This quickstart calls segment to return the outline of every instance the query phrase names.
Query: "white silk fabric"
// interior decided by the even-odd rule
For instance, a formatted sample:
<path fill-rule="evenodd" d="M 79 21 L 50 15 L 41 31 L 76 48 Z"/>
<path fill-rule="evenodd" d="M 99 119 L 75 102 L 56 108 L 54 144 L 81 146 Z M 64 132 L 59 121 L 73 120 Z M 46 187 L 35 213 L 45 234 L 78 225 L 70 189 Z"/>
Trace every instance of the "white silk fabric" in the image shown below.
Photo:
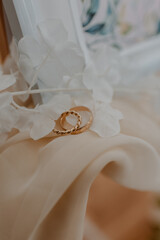
<path fill-rule="evenodd" d="M 0 236 L 0 240 L 82 240 L 83 236 L 83 229 L 86 207 L 90 186 L 100 171 L 105 175 L 122 185 L 139 190 L 143 190 L 160 191 L 160 119 L 145 99 L 138 101 L 123 94 L 121 97 L 115 97 L 113 104 L 117 108 L 123 113 L 124 118 L 121 122 L 121 133 L 116 136 L 108 138 L 102 138 L 89 131 L 79 135 L 59 137 L 60 138 L 45 138 L 35 141 L 30 138 L 28 133 L 20 133 L 9 139 L 0 149 Z"/>

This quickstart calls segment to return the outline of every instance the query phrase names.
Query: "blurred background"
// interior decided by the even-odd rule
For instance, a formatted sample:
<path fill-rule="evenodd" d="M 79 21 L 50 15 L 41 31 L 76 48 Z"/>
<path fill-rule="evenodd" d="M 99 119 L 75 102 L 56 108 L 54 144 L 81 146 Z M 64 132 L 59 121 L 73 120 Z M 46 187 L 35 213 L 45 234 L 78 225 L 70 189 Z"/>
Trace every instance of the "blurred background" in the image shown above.
<path fill-rule="evenodd" d="M 153 193 L 130 190 L 120 186 L 100 174 L 95 181 L 91 188 L 89 198 L 87 209 L 86 219 L 85 240 L 101 240 L 100 238 L 96 239 L 94 232 L 87 230 L 94 228 L 100 232 L 102 240 L 106 239 L 115 240 L 160 240 L 160 222 L 158 208 L 160 204 L 159 197 Z M 159 37 L 160 29 L 160 0 L 108 0 L 87 0 L 87 1 L 79 1 L 81 14 L 82 23 L 87 44 L 91 49 L 102 43 L 107 42 L 112 46 L 121 50 L 128 49 L 134 46 L 138 43 L 144 42 L 156 37 Z M 3 64 L 9 53 L 8 41 L 7 40 L 2 0 L 0 0 L 0 63 Z"/>

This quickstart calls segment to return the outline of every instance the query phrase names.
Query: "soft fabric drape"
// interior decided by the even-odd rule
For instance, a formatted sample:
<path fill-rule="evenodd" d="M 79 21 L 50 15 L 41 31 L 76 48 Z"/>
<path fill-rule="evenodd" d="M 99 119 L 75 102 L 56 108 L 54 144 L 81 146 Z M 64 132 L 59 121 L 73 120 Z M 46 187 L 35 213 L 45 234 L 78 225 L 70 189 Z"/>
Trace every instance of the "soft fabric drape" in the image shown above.
<path fill-rule="evenodd" d="M 54 138 L 47 137 L 37 141 L 30 139 L 28 133 L 20 133 L 12 137 L 1 147 L 0 162 L 0 235 L 0 239 L 5 240 L 75 240 L 81 240 L 83 236 L 83 229 L 85 213 L 89 190 L 92 183 L 100 171 L 103 170 L 103 174 L 111 178 L 115 181 L 125 186 L 141 190 L 147 190 L 160 191 L 160 158 L 159 154 L 160 150 L 159 139 L 160 141 L 159 114 L 153 114 L 154 109 L 149 105 L 147 100 L 141 101 L 130 98 L 124 94 L 120 97 L 115 97 L 113 105 L 122 111 L 124 118 L 121 122 L 121 134 L 110 138 L 102 138 L 91 132 L 90 131 L 79 135 Z"/>

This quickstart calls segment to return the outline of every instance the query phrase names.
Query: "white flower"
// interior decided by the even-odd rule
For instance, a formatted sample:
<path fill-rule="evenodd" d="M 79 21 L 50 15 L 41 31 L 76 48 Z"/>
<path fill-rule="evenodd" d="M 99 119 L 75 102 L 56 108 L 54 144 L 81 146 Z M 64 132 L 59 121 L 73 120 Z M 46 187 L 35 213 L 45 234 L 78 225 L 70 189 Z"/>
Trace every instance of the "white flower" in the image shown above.
<path fill-rule="evenodd" d="M 0 95 L 0 144 L 1 144 L 7 140 L 8 136 L 8 132 L 10 132 L 14 127 L 15 121 L 16 123 L 17 117 L 16 110 L 11 106 L 12 98 L 11 94 L 6 92 L 1 92 Z M 14 85 L 16 83 L 16 79 L 14 75 L 12 74 L 7 74 L 4 75 L 0 69 L 0 91 L 3 91 Z"/>
<path fill-rule="evenodd" d="M 84 72 L 83 77 L 83 82 L 85 86 L 93 91 L 93 98 L 98 101 L 107 102 L 111 102 L 113 93 L 113 89 L 112 89 L 111 85 L 109 85 L 107 81 L 103 76 L 99 76 L 96 71 L 94 65 L 90 65 Z"/>
<path fill-rule="evenodd" d="M 4 75 L 0 69 L 0 91 L 2 91 L 8 88 L 16 83 L 16 79 L 14 75 L 12 74 Z"/>
<path fill-rule="evenodd" d="M 54 119 L 52 119 L 45 111 L 43 112 L 41 112 L 39 108 L 35 113 L 34 111 L 28 112 L 28 111 L 24 109 L 25 110 L 19 110 L 19 118 L 15 125 L 15 127 L 21 131 L 22 132 L 28 131 L 30 133 L 30 137 L 35 140 L 42 138 L 50 133 L 53 129 L 55 125 Z"/>
<path fill-rule="evenodd" d="M 15 125 L 16 128 L 21 131 L 26 131 L 30 132 L 30 136 L 35 140 L 42 138 L 47 135 L 53 130 L 55 126 L 55 122 L 58 118 L 62 112 L 66 111 L 70 108 L 71 104 L 71 99 L 69 95 L 62 95 L 60 94 L 55 96 L 46 104 L 45 104 L 38 106 L 34 109 L 27 109 L 23 107 L 19 107 L 18 111 L 18 115 L 19 117 Z"/>
<path fill-rule="evenodd" d="M 77 73 L 82 71 L 84 67 L 84 61 L 80 50 L 75 44 L 68 41 L 67 34 L 60 20 L 48 20 L 41 23 L 38 28 L 39 36 L 39 41 L 30 37 L 24 37 L 19 43 L 19 47 L 20 55 L 19 64 L 22 72 L 27 82 L 31 84 L 31 82 L 36 71 L 37 71 L 37 78 L 44 83 L 46 87 L 56 87 L 60 84 L 63 79 L 63 76 L 71 76 Z M 42 64 L 42 67 L 39 66 Z"/>
<path fill-rule="evenodd" d="M 8 136 L 8 132 L 9 132 L 13 129 L 18 118 L 17 112 L 15 108 L 11 105 L 12 99 L 12 98 L 11 94 L 7 92 L 2 92 L 4 93 L 0 93 L 0 143 L 2 143 L 6 140 Z"/>
<path fill-rule="evenodd" d="M 95 104 L 94 119 L 93 123 L 91 127 L 91 130 L 95 132 L 102 137 L 106 137 L 107 136 L 109 137 L 117 135 L 120 131 L 120 127 L 119 122 L 123 117 L 123 115 L 117 110 L 112 108 L 109 104 L 105 104 L 104 102 L 96 102 Z"/>
<path fill-rule="evenodd" d="M 73 97 L 74 106 L 85 106 L 89 108 L 92 111 L 93 115 L 93 123 L 90 129 L 98 134 L 99 136 L 104 137 L 108 137 L 113 136 L 119 133 L 120 131 L 120 127 L 119 122 L 123 117 L 122 113 L 117 110 L 112 108 L 109 103 L 109 97 L 107 100 L 107 94 L 109 91 L 111 87 L 105 82 L 98 82 L 99 79 L 97 77 L 97 84 L 91 81 L 91 83 L 88 81 L 90 85 L 89 86 L 91 90 L 92 88 L 93 94 L 86 93 L 76 94 L 77 95 Z M 84 86 L 83 81 L 85 82 L 85 81 L 82 76 L 78 75 L 76 79 L 66 79 L 65 77 L 65 86 L 69 88 L 79 88 Z M 83 113 L 83 118 L 85 118 L 85 116 Z M 99 83 L 99 88 L 98 86 Z"/>
<path fill-rule="evenodd" d="M 121 62 L 122 60 L 116 49 L 110 47 L 105 44 L 106 45 L 102 45 L 93 52 L 91 53 L 91 57 L 95 67 L 98 76 L 104 77 L 107 81 L 109 83 L 112 85 L 114 85 L 118 83 L 120 81 L 121 77 Z"/>
<path fill-rule="evenodd" d="M 37 39 L 30 37 L 25 37 L 20 41 L 18 46 L 19 50 L 19 59 L 17 64 L 21 72 L 31 88 L 37 82 L 41 87 L 73 89 L 84 89 L 85 91 L 78 91 L 67 94 L 62 93 L 54 95 L 50 94 L 51 98 L 46 102 L 39 106 L 37 106 L 33 109 L 28 109 L 17 105 L 13 100 L 12 95 L 9 96 L 4 106 L 4 95 L 0 101 L 2 103 L 0 109 L 1 123 L 0 134 L 5 133 L 15 128 L 22 132 L 23 131 L 28 131 L 33 139 L 37 140 L 49 134 L 55 126 L 55 121 L 60 117 L 61 113 L 66 111 L 75 106 L 85 106 L 91 109 L 94 118 L 93 123 L 90 129 L 103 137 L 109 137 L 118 134 L 120 130 L 119 121 L 122 117 L 121 113 L 110 106 L 112 99 L 113 92 L 112 85 L 116 85 L 120 78 L 119 58 L 116 51 L 106 47 L 99 49 L 91 54 L 92 61 L 89 66 L 85 66 L 85 61 L 81 51 L 75 44 L 68 41 L 67 33 L 62 24 L 59 20 L 51 20 L 51 19 L 41 23 L 38 27 L 38 35 Z M 83 118 L 85 118 L 84 114 L 82 112 Z M 4 121 L 7 117 L 8 121 Z"/>

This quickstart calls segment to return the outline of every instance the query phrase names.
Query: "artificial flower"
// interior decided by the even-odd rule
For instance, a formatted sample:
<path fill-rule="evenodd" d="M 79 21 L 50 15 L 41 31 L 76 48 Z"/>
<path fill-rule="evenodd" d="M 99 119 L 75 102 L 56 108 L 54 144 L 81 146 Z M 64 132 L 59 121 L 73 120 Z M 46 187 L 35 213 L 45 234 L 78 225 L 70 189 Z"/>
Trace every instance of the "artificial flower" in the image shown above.
<path fill-rule="evenodd" d="M 41 88 L 52 88 L 56 89 L 61 88 L 68 90 L 73 89 L 77 89 L 77 91 L 65 94 L 65 91 L 57 94 L 45 93 L 41 94 L 43 102 L 41 105 L 37 105 L 34 109 L 26 109 L 28 108 L 18 106 L 10 95 L 10 101 L 6 103 L 9 110 L 7 118 L 12 120 L 12 109 L 15 113 L 13 124 L 8 128 L 3 120 L 2 129 L 8 129 L 8 131 L 14 128 L 18 129 L 21 132 L 28 131 L 33 139 L 37 140 L 49 134 L 55 126 L 55 121 L 60 117 L 61 113 L 66 111 L 75 106 L 85 106 L 91 109 L 93 116 L 93 124 L 90 129 L 102 137 L 109 137 L 118 134 L 120 130 L 119 121 L 122 117 L 121 113 L 110 106 L 110 103 L 112 99 L 113 91 L 112 85 L 115 85 L 120 79 L 119 57 L 116 51 L 104 46 L 103 51 L 101 49 L 91 53 L 91 57 L 92 61 L 86 66 L 84 57 L 78 46 L 68 41 L 67 33 L 61 22 L 58 20 L 50 20 L 40 23 L 37 29 L 38 36 L 36 40 L 32 36 L 27 36 L 21 39 L 18 45 L 19 53 L 16 54 L 17 64 L 19 70 L 30 87 L 30 90 L 36 83 Z M 83 91 L 78 91 L 78 89 L 83 89 Z M 83 117 L 85 118 L 84 114 L 82 113 Z"/>

